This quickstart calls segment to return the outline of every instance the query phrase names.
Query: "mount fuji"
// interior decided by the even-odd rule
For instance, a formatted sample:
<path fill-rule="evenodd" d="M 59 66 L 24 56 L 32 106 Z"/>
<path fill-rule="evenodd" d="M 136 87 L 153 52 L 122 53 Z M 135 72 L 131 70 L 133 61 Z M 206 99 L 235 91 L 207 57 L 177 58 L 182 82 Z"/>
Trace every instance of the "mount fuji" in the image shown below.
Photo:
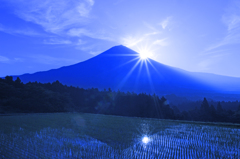
<path fill-rule="evenodd" d="M 53 82 L 57 80 L 64 84 L 68 85 L 77 86 L 83 88 L 93 88 L 106 89 L 110 88 L 113 90 L 127 91 L 139 93 L 141 92 L 161 94 L 193 95 L 194 94 L 223 93 L 228 93 L 235 94 L 240 93 L 240 78 L 224 76 L 206 73 L 189 72 L 181 69 L 162 64 L 149 58 L 145 60 L 141 59 L 138 53 L 124 46 L 121 45 L 113 47 L 106 51 L 88 60 L 72 65 L 46 71 L 30 74 L 26 74 L 18 76 L 13 76 L 14 78 L 19 77 L 24 83 L 37 81 L 42 83 Z"/>

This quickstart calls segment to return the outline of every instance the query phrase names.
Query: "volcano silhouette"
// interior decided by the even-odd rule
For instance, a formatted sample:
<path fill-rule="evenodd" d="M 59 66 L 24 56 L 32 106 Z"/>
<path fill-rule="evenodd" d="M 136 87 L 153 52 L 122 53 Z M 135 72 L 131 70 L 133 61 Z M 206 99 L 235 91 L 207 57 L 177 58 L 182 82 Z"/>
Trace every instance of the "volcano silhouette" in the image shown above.
<path fill-rule="evenodd" d="M 77 86 L 83 88 L 93 88 L 106 89 L 110 88 L 113 90 L 127 91 L 141 93 L 139 92 L 168 94 L 172 93 L 177 94 L 189 94 L 203 92 L 240 92 L 240 78 L 229 77 L 204 73 L 195 73 L 168 66 L 155 61 L 151 59 L 141 60 L 138 53 L 124 46 L 120 45 L 121 46 L 116 46 L 88 60 L 70 66 L 60 67 L 62 68 L 31 74 L 25 74 L 18 77 L 25 83 L 30 81 L 33 82 L 37 81 L 42 83 L 53 82 L 57 80 L 64 84 L 68 85 Z"/>

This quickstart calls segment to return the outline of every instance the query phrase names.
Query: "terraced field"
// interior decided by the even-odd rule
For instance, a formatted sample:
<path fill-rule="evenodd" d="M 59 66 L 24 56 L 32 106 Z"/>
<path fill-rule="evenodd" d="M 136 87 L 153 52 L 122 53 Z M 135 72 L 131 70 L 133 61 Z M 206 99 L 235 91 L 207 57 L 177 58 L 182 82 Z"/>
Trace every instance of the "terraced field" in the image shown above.
<path fill-rule="evenodd" d="M 66 158 L 128 158 L 218 158 L 240 158 L 240 125 L 232 124 L 225 124 L 203 123 L 165 120 L 111 116 L 91 114 L 65 113 L 55 113 L 53 114 L 15 114 L 7 116 L 0 116 L 0 158 Z"/>

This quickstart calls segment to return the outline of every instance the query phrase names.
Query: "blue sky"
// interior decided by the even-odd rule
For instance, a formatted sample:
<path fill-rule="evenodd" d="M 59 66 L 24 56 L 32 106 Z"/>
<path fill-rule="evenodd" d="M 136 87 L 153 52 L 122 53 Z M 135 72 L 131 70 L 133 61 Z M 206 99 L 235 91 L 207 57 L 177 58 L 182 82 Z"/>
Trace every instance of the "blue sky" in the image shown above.
<path fill-rule="evenodd" d="M 161 63 L 180 68 L 194 72 L 206 72 L 231 76 L 240 77 L 240 52 L 240 1 L 226 0 L 222 1 L 216 0 L 203 0 L 199 1 L 185 0 L 108 0 L 101 1 L 89 0 L 0 0 L 0 77 L 8 75 L 15 75 L 47 70 L 77 63 L 88 59 L 116 45 L 122 44 L 136 51 L 145 51 L 149 53 L 151 58 Z"/>

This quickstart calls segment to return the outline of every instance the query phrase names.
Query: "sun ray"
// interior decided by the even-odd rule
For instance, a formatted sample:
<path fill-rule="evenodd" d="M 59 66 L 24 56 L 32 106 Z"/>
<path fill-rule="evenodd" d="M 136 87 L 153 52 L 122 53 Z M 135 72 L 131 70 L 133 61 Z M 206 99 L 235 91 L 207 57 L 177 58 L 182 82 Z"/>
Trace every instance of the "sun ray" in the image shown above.
<path fill-rule="evenodd" d="M 141 61 L 138 73 L 138 78 L 139 78 L 143 65 L 143 60 L 141 60 Z"/>
<path fill-rule="evenodd" d="M 122 87 L 125 83 L 126 81 L 135 69 L 141 61 L 140 58 L 136 63 L 131 69 L 128 73 L 124 78 L 120 84 L 119 84 L 118 88 L 122 88 Z"/>
<path fill-rule="evenodd" d="M 138 86 L 138 82 L 139 78 L 142 68 L 143 64 L 143 60 L 139 60 L 141 61 L 140 66 L 138 72 L 138 74 L 136 80 L 135 89 L 138 89 L 136 87 Z"/>
<path fill-rule="evenodd" d="M 118 87 L 116 88 L 121 89 L 132 74 L 135 69 L 139 66 L 139 68 L 137 74 L 135 85 L 135 89 L 137 90 L 140 76 L 144 67 L 145 67 L 144 70 L 146 70 L 148 82 L 149 82 L 150 88 L 152 94 L 155 93 L 154 85 L 153 85 L 151 73 L 154 73 L 149 71 L 153 69 L 162 79 L 162 75 L 160 73 L 153 64 L 151 60 L 148 56 L 149 55 L 141 55 L 141 53 L 145 53 L 150 55 L 151 52 L 149 48 L 147 47 L 140 49 L 140 54 L 116 54 L 111 56 L 137 56 L 117 67 L 118 68 L 123 67 L 123 66 L 136 61 L 136 62 L 132 68 L 131 68 L 127 74 L 122 80 L 118 86 Z M 157 98 L 157 96 L 155 100 L 154 98 L 155 107 L 158 116 L 161 117 L 162 115 L 160 111 L 159 110 L 159 104 Z M 145 142 L 146 142 L 146 138 L 142 141 Z"/>
<path fill-rule="evenodd" d="M 151 65 L 158 75 L 162 78 L 164 78 L 163 74 L 162 76 L 161 74 L 152 63 L 148 58 L 147 60 L 150 65 Z"/>
<path fill-rule="evenodd" d="M 150 63 L 150 65 L 154 68 L 155 68 L 150 61 L 151 60 L 146 60 L 145 63 L 147 71 L 149 82 L 152 93 L 155 93 L 155 91 L 152 81 L 148 66 L 148 63 Z M 158 100 L 154 99 L 155 106 L 158 116 L 160 117 L 161 114 L 159 114 L 159 105 Z M 157 70 L 157 69 L 155 71 L 159 72 Z"/>
<path fill-rule="evenodd" d="M 105 54 L 108 56 L 138 56 L 137 52 L 136 54 Z"/>
<path fill-rule="evenodd" d="M 117 68 L 121 67 L 125 65 L 134 61 L 139 60 L 139 57 L 137 57 L 124 63 L 118 66 Z"/>
<path fill-rule="evenodd" d="M 166 79 L 166 77 L 164 77 L 164 75 L 155 68 L 155 67 L 150 60 L 148 60 L 149 64 L 153 67 L 157 74 L 158 74 L 159 78 L 164 79 Z"/>
<path fill-rule="evenodd" d="M 136 75 L 138 75 L 137 76 L 135 80 L 137 81 L 134 84 L 136 89 L 138 87 L 139 79 L 143 69 L 143 67 L 145 67 L 144 70 L 146 70 L 146 75 L 149 82 L 149 85 L 152 93 L 154 92 L 154 88 L 151 75 L 150 68 L 152 71 L 152 67 L 160 77 L 161 75 L 159 72 L 152 63 L 150 58 L 152 55 L 151 45 L 147 45 L 147 44 L 145 45 L 141 45 L 137 46 L 137 50 L 136 51 L 140 54 L 116 54 L 113 56 L 136 56 L 136 57 L 124 63 L 117 67 L 118 68 L 119 68 L 132 62 L 136 62 L 132 68 L 130 68 L 130 69 L 126 76 L 124 76 L 118 87 L 118 88 L 122 88 L 123 86 L 129 78 L 130 76 L 137 67 L 137 66 L 141 65 L 140 66 Z M 152 66 L 149 66 L 150 65 Z"/>
<path fill-rule="evenodd" d="M 148 75 L 149 82 L 152 92 L 154 92 L 154 89 L 151 77 L 148 66 L 148 63 L 146 59 L 145 61 L 144 61 L 147 72 L 147 77 Z"/>

